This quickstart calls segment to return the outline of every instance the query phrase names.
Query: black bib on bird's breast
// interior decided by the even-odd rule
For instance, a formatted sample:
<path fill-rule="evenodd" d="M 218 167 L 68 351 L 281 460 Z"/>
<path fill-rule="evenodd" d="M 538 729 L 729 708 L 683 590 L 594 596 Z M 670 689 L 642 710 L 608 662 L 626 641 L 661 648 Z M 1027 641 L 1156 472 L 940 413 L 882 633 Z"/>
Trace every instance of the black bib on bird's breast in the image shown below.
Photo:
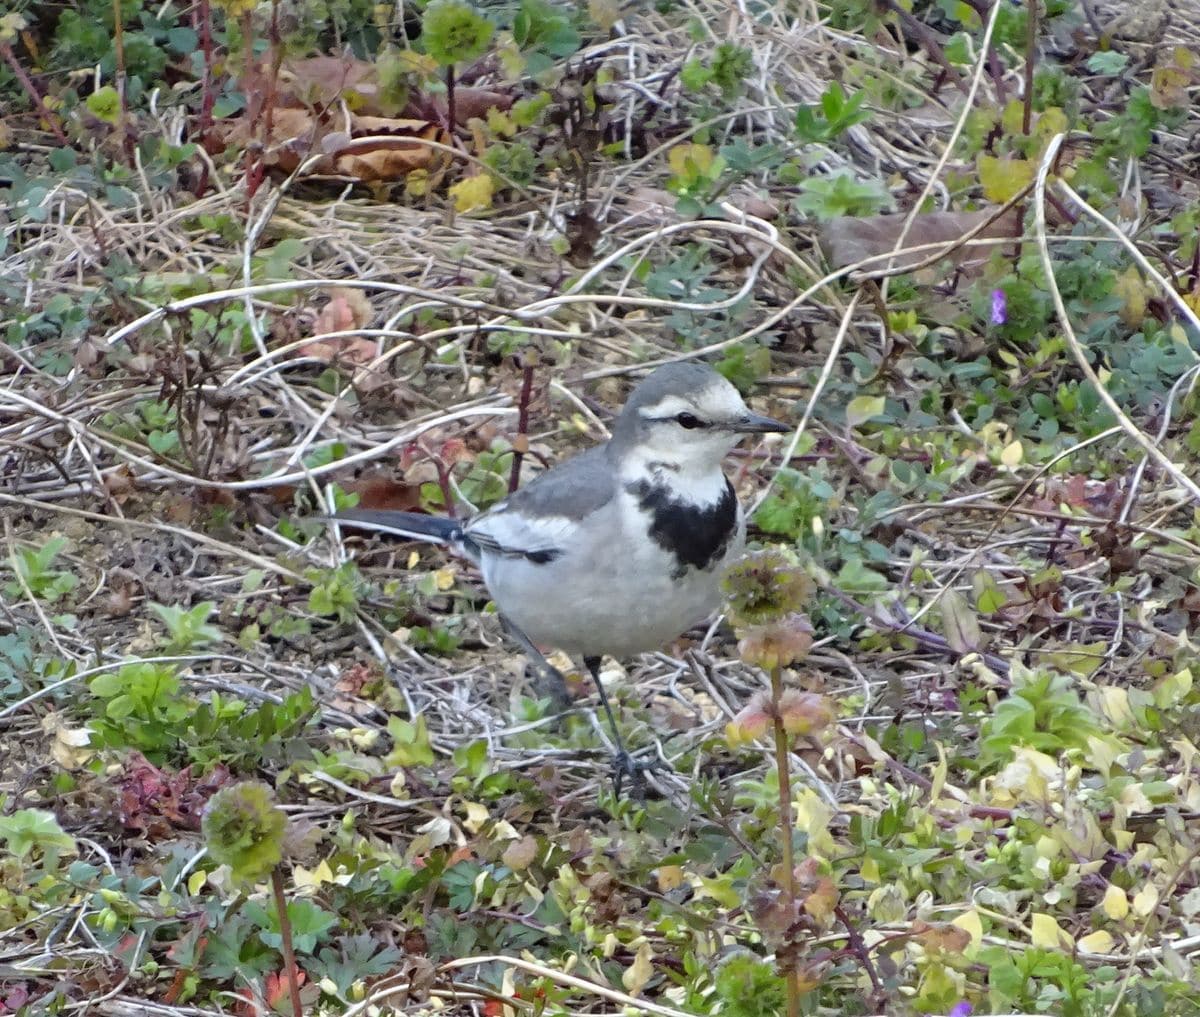
<path fill-rule="evenodd" d="M 627 485 L 626 490 L 638 500 L 638 504 L 650 517 L 649 535 L 654 542 L 676 559 L 672 575 L 677 578 L 685 574 L 688 567 L 704 570 L 723 557 L 737 529 L 737 500 L 732 484 L 727 480 L 722 496 L 712 505 L 701 506 L 673 498 L 668 486 L 643 479 Z"/>

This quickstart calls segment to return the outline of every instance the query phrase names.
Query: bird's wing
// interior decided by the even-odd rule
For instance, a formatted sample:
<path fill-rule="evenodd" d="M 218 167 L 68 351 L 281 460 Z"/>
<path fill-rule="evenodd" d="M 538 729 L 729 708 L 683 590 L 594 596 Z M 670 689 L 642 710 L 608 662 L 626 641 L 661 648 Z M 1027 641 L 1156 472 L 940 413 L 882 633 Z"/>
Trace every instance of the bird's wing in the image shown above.
<path fill-rule="evenodd" d="M 611 501 L 616 491 L 616 480 L 603 446 L 597 446 L 551 469 L 468 523 L 464 532 L 484 550 L 507 556 L 524 557 L 536 563 L 549 562 L 560 556 L 586 519 Z"/>

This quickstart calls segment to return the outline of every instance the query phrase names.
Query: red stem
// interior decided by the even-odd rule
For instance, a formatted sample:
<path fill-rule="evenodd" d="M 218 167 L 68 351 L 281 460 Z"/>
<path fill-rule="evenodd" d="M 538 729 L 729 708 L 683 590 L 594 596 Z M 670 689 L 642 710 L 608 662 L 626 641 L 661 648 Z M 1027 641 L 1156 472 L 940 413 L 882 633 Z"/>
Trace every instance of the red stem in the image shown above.
<path fill-rule="evenodd" d="M 279 921 L 285 970 L 288 980 L 293 1017 L 303 1017 L 302 1005 L 299 992 L 299 972 L 295 959 L 292 940 L 292 932 L 287 914 L 282 875 L 278 865 L 272 872 L 271 880 Z"/>
<path fill-rule="evenodd" d="M 533 377 L 533 366 L 524 366 L 523 371 L 523 377 L 518 406 L 518 437 L 527 436 L 529 421 L 529 407 L 531 396 Z M 508 489 L 510 494 L 517 490 L 524 453 L 518 448 L 514 451 Z"/>
<path fill-rule="evenodd" d="M 771 690 L 774 733 L 775 757 L 779 788 L 780 825 L 782 837 L 783 886 L 789 919 L 795 915 L 796 903 L 794 825 L 790 779 L 789 741 L 780 709 L 782 693 L 782 669 L 777 666 L 771 669 Z M 786 974 L 786 1017 L 800 1017 L 800 995 L 797 971 L 789 970 Z"/>
<path fill-rule="evenodd" d="M 70 143 L 62 129 L 58 120 L 45 105 L 41 95 L 18 61 L 9 43 L 0 41 L 0 54 L 6 61 L 28 95 L 39 115 L 46 123 L 59 142 L 65 147 L 69 147 Z"/>

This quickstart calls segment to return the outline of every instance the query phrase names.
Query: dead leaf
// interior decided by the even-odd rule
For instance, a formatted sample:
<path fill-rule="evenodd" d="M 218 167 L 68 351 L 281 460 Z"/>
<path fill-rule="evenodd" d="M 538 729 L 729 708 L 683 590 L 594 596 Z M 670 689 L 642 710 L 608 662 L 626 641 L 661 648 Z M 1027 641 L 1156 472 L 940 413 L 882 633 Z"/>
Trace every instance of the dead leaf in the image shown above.
<path fill-rule="evenodd" d="M 830 221 L 823 229 L 818 242 L 832 267 L 842 268 L 894 250 L 907 216 L 898 214 L 867 217 L 843 217 Z M 905 237 L 904 246 L 943 245 L 943 253 L 956 241 L 994 215 L 994 209 L 974 212 L 937 212 L 918 215 Z M 976 239 L 1004 238 L 1018 235 L 1021 221 L 1015 211 L 1011 209 L 978 232 Z M 957 266 L 984 262 L 991 249 L 961 247 L 946 255 Z M 938 253 L 937 248 L 896 256 L 895 266 L 910 267 Z M 866 266 L 867 270 L 884 266 L 885 262 L 879 261 Z"/>
<path fill-rule="evenodd" d="M 649 942 L 643 942 L 638 948 L 633 964 L 622 973 L 622 983 L 629 995 L 638 996 L 653 975 L 653 953 Z"/>
<path fill-rule="evenodd" d="M 965 598 L 955 590 L 947 590 L 942 597 L 942 613 L 944 633 L 950 648 L 956 653 L 961 655 L 981 650 L 983 640 L 977 617 Z"/>

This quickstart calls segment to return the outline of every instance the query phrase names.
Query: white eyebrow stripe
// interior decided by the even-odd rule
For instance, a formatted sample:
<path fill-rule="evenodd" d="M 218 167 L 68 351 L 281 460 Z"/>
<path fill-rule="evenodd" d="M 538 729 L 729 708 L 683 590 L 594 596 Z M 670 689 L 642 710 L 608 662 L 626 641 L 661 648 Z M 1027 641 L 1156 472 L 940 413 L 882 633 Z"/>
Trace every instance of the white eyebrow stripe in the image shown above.
<path fill-rule="evenodd" d="M 676 395 L 668 395 L 654 405 L 641 407 L 638 412 L 643 419 L 658 419 L 674 417 L 680 413 L 693 411 L 693 405 L 687 400 Z"/>

